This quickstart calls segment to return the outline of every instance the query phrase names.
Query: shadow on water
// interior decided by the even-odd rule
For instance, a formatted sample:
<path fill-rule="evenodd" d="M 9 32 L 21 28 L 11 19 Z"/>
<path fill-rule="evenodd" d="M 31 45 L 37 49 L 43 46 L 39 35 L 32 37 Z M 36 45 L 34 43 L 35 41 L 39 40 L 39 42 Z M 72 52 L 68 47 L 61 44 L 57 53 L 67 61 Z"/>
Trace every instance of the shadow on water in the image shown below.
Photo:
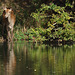
<path fill-rule="evenodd" d="M 51 46 L 47 44 L 34 43 L 26 42 L 16 42 L 18 43 L 14 42 L 16 43 L 8 43 L 0 44 L 0 75 L 75 75 L 75 45 L 69 45 L 57 46 L 59 47 L 55 46 Z"/>

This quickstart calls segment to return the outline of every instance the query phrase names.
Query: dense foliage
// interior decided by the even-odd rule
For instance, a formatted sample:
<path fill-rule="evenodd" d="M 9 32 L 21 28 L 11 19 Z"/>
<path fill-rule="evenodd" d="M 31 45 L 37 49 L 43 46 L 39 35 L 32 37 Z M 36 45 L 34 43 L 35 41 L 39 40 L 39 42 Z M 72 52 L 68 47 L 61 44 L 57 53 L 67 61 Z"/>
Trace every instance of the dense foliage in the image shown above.
<path fill-rule="evenodd" d="M 35 10 L 37 11 L 31 14 L 31 16 L 35 19 L 37 26 L 37 28 L 33 29 L 32 28 L 32 32 L 35 32 L 37 35 L 39 34 L 44 37 L 44 35 L 47 40 L 50 39 L 50 40 L 53 39 L 51 40 L 56 39 L 71 40 L 75 40 L 75 23 L 71 22 L 73 21 L 68 21 L 73 17 L 69 16 L 72 15 L 72 12 L 69 13 L 65 12 L 65 7 L 61 7 L 56 5 L 52 3 L 51 2 L 49 6 L 44 4 L 42 4 L 40 9 L 39 10 Z M 38 31 L 38 34 L 37 33 Z"/>
<path fill-rule="evenodd" d="M 10 0 L 3 0 L 5 1 L 1 1 L 0 6 L 2 6 L 4 4 L 8 5 L 6 6 L 8 7 L 12 7 L 12 10 L 13 8 L 16 16 L 16 22 L 14 30 L 14 40 L 21 40 L 25 39 L 27 40 L 42 41 L 48 40 L 49 41 L 58 40 L 62 41 L 63 40 L 68 41 L 66 40 L 71 40 L 75 41 L 75 19 L 74 21 L 75 17 L 75 9 L 74 11 L 75 4 L 74 0 L 57 0 L 59 1 L 55 0 L 29 0 L 23 1 L 25 0 L 19 1 L 21 0 L 16 1 L 18 0 L 14 0 L 8 1 Z M 0 16 L 2 15 L 3 9 L 2 11 L 2 7 L 0 9 L 1 9 Z M 1 16 L 0 21 L 1 21 L 1 17 L 2 18 Z"/>

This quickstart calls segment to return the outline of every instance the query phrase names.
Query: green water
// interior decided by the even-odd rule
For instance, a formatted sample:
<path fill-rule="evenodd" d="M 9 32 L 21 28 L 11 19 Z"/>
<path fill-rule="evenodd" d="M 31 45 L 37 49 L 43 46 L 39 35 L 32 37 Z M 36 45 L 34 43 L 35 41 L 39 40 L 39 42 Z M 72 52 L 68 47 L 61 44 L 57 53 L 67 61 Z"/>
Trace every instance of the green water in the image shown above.
<path fill-rule="evenodd" d="M 58 46 L 54 47 L 56 46 L 50 46 L 50 45 L 35 43 L 23 42 L 20 42 L 16 43 L 12 43 L 14 44 L 8 43 L 8 44 L 6 43 L 2 44 L 4 43 L 0 43 L 0 75 L 75 75 L 75 45 L 69 45 L 71 46 L 67 45 L 61 46 L 60 47 Z"/>

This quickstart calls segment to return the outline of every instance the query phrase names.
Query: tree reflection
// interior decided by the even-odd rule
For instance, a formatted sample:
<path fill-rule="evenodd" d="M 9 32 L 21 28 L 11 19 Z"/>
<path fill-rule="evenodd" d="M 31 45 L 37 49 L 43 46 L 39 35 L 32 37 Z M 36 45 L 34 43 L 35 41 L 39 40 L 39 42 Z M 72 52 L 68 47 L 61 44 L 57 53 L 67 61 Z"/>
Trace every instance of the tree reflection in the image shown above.
<path fill-rule="evenodd" d="M 63 75 L 61 74 L 66 75 L 71 75 L 73 71 L 72 70 L 72 69 L 75 70 L 73 66 L 74 64 L 72 60 L 73 58 L 74 60 L 75 54 L 75 46 L 70 46 L 66 45 L 59 47 L 54 47 L 54 46 L 52 47 L 48 45 L 40 44 L 29 43 L 26 43 L 22 44 L 16 44 L 14 48 L 16 52 L 16 55 L 19 57 L 16 57 L 21 59 L 21 61 L 16 63 L 20 64 L 21 65 L 17 65 L 17 70 L 21 69 L 20 70 L 20 74 L 18 73 L 16 73 L 16 75 L 20 75 L 22 72 L 26 74 L 27 75 Z"/>
<path fill-rule="evenodd" d="M 0 75 L 75 75 L 75 66 L 74 68 L 75 64 L 75 48 L 74 44 L 73 46 L 68 46 L 66 45 L 59 47 L 41 44 L 35 43 L 23 42 L 25 43 L 19 42 L 17 43 L 7 43 L 3 45 L 4 44 L 0 44 L 0 51 L 1 49 L 0 56 Z"/>

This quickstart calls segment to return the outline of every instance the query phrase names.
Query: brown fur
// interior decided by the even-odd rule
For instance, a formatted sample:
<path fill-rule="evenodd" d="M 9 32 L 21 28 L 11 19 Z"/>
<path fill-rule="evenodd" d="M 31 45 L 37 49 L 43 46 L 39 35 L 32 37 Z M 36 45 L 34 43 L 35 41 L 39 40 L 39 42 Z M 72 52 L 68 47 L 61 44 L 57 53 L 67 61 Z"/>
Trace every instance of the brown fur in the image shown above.
<path fill-rule="evenodd" d="M 4 39 L 8 39 L 6 40 L 11 41 L 13 40 L 13 30 L 16 18 L 15 17 L 14 13 L 11 9 L 7 8 L 5 9 L 4 9 L 3 13 L 2 17 L 3 15 L 3 28 L 2 32 L 3 36 L 5 33 L 6 35 Z M 6 32 L 7 33 L 4 32 L 5 30 Z M 11 11 L 10 12 L 10 10 L 11 10 Z M 9 15 L 8 16 L 8 14 L 9 14 Z"/>

